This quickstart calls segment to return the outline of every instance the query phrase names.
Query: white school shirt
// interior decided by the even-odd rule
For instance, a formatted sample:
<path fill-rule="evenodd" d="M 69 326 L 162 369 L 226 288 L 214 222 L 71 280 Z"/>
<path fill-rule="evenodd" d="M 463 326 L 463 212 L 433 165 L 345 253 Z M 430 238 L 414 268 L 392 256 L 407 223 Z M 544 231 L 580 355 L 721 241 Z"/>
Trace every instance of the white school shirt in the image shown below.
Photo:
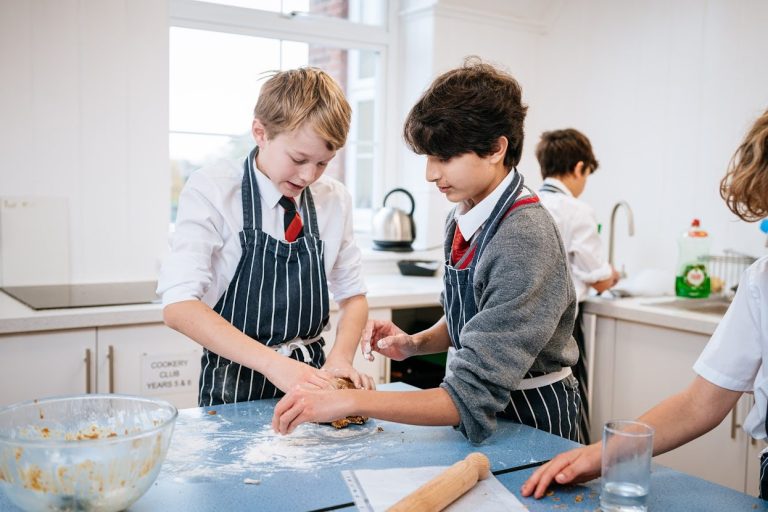
<path fill-rule="evenodd" d="M 763 256 L 746 270 L 741 278 L 735 298 L 693 368 L 696 373 L 713 384 L 733 391 L 754 392 L 755 403 L 743 424 L 743 429 L 755 439 L 766 439 L 765 427 L 766 409 L 768 405 L 768 370 L 763 362 L 768 360 L 768 256 Z"/>
<path fill-rule="evenodd" d="M 572 279 L 579 303 L 585 300 L 589 294 L 590 284 L 612 277 L 612 269 L 603 253 L 594 210 L 586 203 L 573 196 L 569 189 L 558 179 L 549 177 L 544 180 L 544 184 L 548 184 L 557 188 L 564 193 L 559 193 L 540 191 L 539 196 L 542 203 L 550 213 L 559 229 L 570 265 Z"/>
<path fill-rule="evenodd" d="M 175 229 L 171 242 L 171 252 L 162 265 L 159 276 L 157 292 L 162 298 L 163 306 L 186 300 L 197 299 L 213 307 L 226 290 L 235 272 L 242 254 L 239 237 L 243 227 L 242 184 L 244 170 L 242 162 L 222 160 L 210 166 L 193 172 L 181 192 Z M 367 292 L 362 275 L 362 255 L 354 241 L 352 221 L 352 199 L 344 185 L 331 177 L 321 176 L 310 188 L 314 200 L 320 237 L 324 242 L 324 263 L 330 294 L 337 301 Z M 278 202 L 282 195 L 268 177 L 257 170 L 255 174 L 261 198 L 262 230 L 276 239 L 285 240 L 283 219 L 284 211 Z M 306 229 L 307 222 L 304 213 L 300 211 Z"/>

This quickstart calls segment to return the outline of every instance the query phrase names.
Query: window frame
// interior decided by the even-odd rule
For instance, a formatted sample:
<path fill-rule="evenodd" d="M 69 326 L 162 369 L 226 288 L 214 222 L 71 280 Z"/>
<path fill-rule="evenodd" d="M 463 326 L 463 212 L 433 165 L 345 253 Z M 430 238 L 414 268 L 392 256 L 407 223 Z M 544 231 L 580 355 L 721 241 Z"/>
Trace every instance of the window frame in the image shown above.
<path fill-rule="evenodd" d="M 355 208 L 354 217 L 355 231 L 363 233 L 370 231 L 372 213 L 389 183 L 384 170 L 395 168 L 396 158 L 395 152 L 396 142 L 389 134 L 397 133 L 393 111 L 396 104 L 397 79 L 396 75 L 397 38 L 396 27 L 398 0 L 387 0 L 386 19 L 381 27 L 322 16 L 302 15 L 293 16 L 280 13 L 194 0 L 169 0 L 169 28 L 176 27 L 259 37 L 282 39 L 343 48 L 376 51 L 381 55 L 378 64 L 375 104 L 377 108 L 374 144 L 379 143 L 378 156 L 373 160 L 372 209 Z M 354 178 L 347 180 L 347 187 L 353 195 Z"/>

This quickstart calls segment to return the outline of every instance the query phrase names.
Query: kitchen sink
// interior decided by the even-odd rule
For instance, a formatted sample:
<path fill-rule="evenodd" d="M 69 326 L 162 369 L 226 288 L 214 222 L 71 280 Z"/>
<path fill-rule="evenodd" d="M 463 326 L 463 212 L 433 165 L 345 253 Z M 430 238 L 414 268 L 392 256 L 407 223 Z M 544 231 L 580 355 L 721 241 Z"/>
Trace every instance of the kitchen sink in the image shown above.
<path fill-rule="evenodd" d="M 683 310 L 696 313 L 709 314 L 724 315 L 730 305 L 730 301 L 725 298 L 691 299 L 677 298 L 663 301 L 650 302 L 643 304 L 647 306 Z"/>

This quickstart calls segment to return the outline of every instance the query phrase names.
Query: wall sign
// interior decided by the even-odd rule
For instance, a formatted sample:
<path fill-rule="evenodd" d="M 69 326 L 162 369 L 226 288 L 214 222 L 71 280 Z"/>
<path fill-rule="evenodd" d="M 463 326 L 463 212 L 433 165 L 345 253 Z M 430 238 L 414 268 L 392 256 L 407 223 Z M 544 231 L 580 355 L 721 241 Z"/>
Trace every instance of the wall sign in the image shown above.
<path fill-rule="evenodd" d="M 200 369 L 200 351 L 191 351 L 178 353 L 162 354 L 141 354 L 141 394 L 146 395 L 168 395 L 166 394 L 197 392 L 198 381 Z"/>

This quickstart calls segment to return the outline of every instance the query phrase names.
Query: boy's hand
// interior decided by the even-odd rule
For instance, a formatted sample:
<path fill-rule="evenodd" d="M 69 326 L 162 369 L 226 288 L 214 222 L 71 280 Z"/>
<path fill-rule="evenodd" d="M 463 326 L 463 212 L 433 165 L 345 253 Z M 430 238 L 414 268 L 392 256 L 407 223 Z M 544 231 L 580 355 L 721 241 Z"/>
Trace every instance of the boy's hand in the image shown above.
<path fill-rule="evenodd" d="M 295 386 L 299 386 L 314 389 L 334 389 L 334 376 L 324 370 L 319 370 L 309 365 L 281 355 L 267 377 L 279 389 L 286 392 Z"/>
<path fill-rule="evenodd" d="M 559 454 L 547 463 L 538 468 L 521 487 L 521 495 L 526 496 L 533 496 L 537 499 L 542 497 L 553 480 L 559 484 L 577 483 L 589 481 L 600 476 L 601 466 L 601 442 Z"/>
<path fill-rule="evenodd" d="M 404 333 L 380 339 L 374 345 L 372 349 L 389 358 L 397 361 L 401 361 L 410 357 L 418 353 L 412 336 Z"/>
<path fill-rule="evenodd" d="M 350 390 L 333 391 L 310 389 L 296 385 L 279 401 L 275 408 L 272 421 L 272 427 L 274 431 L 283 434 L 291 433 L 300 423 L 311 422 L 330 422 L 349 415 L 350 406 L 345 399 Z"/>
<path fill-rule="evenodd" d="M 402 360 L 408 358 L 416 353 L 416 346 L 412 337 L 403 331 L 390 321 L 374 320 L 369 320 L 366 325 L 363 331 L 360 342 L 361 349 L 366 359 L 370 361 L 374 360 L 373 351 L 378 352 L 385 356 L 395 360 Z"/>
<path fill-rule="evenodd" d="M 322 369 L 328 372 L 334 377 L 340 378 L 345 377 L 351 381 L 357 389 L 367 389 L 372 390 L 376 388 L 373 378 L 366 374 L 358 371 L 348 362 L 338 359 L 329 358 L 326 362 Z"/>
<path fill-rule="evenodd" d="M 612 281 L 610 286 L 611 288 L 615 286 L 620 280 L 621 278 L 621 274 L 614 268 L 612 268 L 612 272 L 611 279 Z"/>

